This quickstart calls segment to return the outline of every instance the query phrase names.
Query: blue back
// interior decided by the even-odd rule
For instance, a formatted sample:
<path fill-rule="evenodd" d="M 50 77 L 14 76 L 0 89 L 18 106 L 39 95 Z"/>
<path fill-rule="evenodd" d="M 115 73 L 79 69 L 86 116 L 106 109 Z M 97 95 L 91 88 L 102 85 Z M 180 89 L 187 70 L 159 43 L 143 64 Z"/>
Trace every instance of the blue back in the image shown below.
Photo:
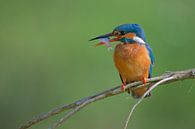
<path fill-rule="evenodd" d="M 149 78 L 153 77 L 152 76 L 152 67 L 154 63 L 155 59 L 154 55 L 150 46 L 148 45 L 150 44 L 146 44 L 146 47 L 149 53 L 149 54 L 151 61 L 149 73 Z"/>

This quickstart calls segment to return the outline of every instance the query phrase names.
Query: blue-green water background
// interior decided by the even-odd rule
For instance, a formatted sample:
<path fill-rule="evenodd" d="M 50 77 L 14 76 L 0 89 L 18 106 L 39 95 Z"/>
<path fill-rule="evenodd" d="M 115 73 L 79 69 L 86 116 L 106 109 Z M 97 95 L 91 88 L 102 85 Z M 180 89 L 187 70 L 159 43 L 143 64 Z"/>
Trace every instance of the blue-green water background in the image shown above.
<path fill-rule="evenodd" d="M 88 39 L 100 34 L 109 32 L 116 26 L 125 23 L 140 23 L 145 30 L 146 35 L 155 55 L 156 59 L 153 75 L 159 75 L 165 71 L 171 71 L 192 68 L 195 66 L 195 1 L 191 0 L 120 0 L 97 0 L 58 0 L 54 1 L 50 0 L 1 0 L 0 3 L 0 128 L 5 129 L 14 129 L 34 116 L 41 113 L 63 104 L 70 103 L 78 99 L 104 90 L 121 84 L 117 71 L 114 66 L 112 58 L 113 51 L 108 52 L 105 47 L 101 47 L 95 48 L 90 46 L 98 42 L 89 42 Z M 152 97 L 145 100 L 136 110 L 130 122 L 128 129 L 195 129 L 195 82 L 191 80 L 177 82 L 157 88 L 153 93 Z M 71 118 L 58 129 L 122 129 L 124 123 L 131 106 L 136 102 L 127 94 L 124 94 L 106 99 L 90 105 Z M 45 129 L 54 122 L 64 115 L 64 112 L 59 115 L 55 116 L 32 127 L 31 129 Z"/>

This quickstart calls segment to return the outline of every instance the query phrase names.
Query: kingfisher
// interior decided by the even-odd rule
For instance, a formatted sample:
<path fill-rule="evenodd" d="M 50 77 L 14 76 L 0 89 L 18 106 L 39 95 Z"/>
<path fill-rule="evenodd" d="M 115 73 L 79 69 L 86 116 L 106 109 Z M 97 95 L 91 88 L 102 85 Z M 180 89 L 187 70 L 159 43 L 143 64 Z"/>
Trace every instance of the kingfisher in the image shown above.
<path fill-rule="evenodd" d="M 115 47 L 114 53 L 113 56 L 114 63 L 118 71 L 121 81 L 122 81 L 121 90 L 124 91 L 126 90 L 125 87 L 128 84 L 137 81 L 142 81 L 144 85 L 144 87 L 131 89 L 127 89 L 128 93 L 131 93 L 134 98 L 141 98 L 147 90 L 148 88 L 146 85 L 148 77 L 149 78 L 151 78 L 152 74 L 152 69 L 154 62 L 154 56 L 151 48 L 147 42 L 146 43 L 146 39 L 144 31 L 140 25 L 138 24 L 123 24 L 118 26 L 110 33 L 104 34 L 91 39 L 90 41 L 98 39 L 100 40 L 100 43 L 96 44 L 96 46 L 102 45 L 105 44 L 105 45 L 110 47 L 110 43 L 113 42 L 118 42 L 118 43 Z M 152 94 L 148 94 L 146 97 L 150 96 Z"/>

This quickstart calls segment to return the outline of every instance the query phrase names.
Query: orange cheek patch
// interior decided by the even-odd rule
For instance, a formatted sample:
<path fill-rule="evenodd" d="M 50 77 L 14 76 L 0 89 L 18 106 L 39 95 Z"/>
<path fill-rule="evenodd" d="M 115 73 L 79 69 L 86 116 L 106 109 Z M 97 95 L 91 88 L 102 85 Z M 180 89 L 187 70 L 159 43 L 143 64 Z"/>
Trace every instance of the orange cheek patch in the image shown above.
<path fill-rule="evenodd" d="M 122 37 L 131 39 L 135 37 L 137 35 L 134 33 L 128 33 L 123 36 Z"/>

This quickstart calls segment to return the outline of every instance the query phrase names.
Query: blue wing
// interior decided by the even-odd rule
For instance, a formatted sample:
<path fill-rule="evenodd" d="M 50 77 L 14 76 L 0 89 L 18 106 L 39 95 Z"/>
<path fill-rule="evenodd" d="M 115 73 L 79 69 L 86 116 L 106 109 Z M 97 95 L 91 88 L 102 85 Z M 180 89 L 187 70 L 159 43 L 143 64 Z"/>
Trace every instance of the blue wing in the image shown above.
<path fill-rule="evenodd" d="M 153 77 L 152 76 L 152 68 L 155 60 L 154 55 L 150 46 L 148 45 L 150 44 L 146 44 L 146 47 L 149 53 L 150 59 L 151 59 L 151 63 L 149 71 L 149 78 Z"/>

